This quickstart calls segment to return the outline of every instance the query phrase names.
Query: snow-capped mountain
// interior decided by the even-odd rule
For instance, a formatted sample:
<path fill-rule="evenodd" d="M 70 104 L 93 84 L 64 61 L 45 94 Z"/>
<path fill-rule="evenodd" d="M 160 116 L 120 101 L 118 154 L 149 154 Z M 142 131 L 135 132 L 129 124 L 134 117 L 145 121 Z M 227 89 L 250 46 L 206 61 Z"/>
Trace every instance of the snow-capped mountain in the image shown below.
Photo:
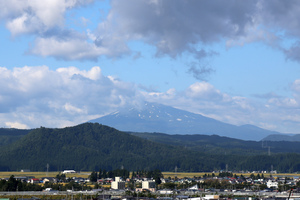
<path fill-rule="evenodd" d="M 91 122 L 96 122 L 101 124 L 110 126 L 122 131 L 143 132 L 157 132 L 171 134 L 179 134 L 183 135 L 188 134 L 218 135 L 245 140 L 253 140 L 257 141 L 262 139 L 271 134 L 278 134 L 278 132 L 265 130 L 251 125 L 237 126 L 221 122 L 217 120 L 182 110 L 156 103 L 147 103 L 141 108 L 132 108 L 128 110 L 119 111 L 90 121 Z"/>

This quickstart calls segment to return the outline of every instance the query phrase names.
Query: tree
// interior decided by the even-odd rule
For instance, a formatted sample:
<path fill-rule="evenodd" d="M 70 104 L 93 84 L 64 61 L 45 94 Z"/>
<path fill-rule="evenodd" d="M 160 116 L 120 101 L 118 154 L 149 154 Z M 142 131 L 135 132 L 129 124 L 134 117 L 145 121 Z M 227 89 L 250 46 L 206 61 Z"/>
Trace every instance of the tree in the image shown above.
<path fill-rule="evenodd" d="M 11 175 L 7 183 L 7 190 L 10 191 L 16 191 L 17 189 L 18 182 L 14 177 L 14 175 Z"/>
<path fill-rule="evenodd" d="M 267 185 L 265 184 L 260 184 L 259 186 L 260 190 L 263 190 L 267 188 Z"/>
<path fill-rule="evenodd" d="M 101 179 L 103 175 L 103 172 L 101 168 L 99 170 L 98 178 Z"/>
<path fill-rule="evenodd" d="M 63 174 L 60 173 L 56 175 L 56 179 L 59 181 L 65 182 L 66 180 L 66 176 L 67 175 Z"/>
<path fill-rule="evenodd" d="M 156 185 L 162 184 L 161 183 L 161 181 L 160 176 L 159 178 L 158 176 L 154 178 L 155 180 Z"/>
<path fill-rule="evenodd" d="M 164 188 L 171 189 L 175 189 L 176 185 L 175 183 L 170 182 L 168 183 L 163 184 Z"/>
<path fill-rule="evenodd" d="M 97 172 L 93 171 L 89 177 L 90 181 L 93 182 L 97 182 L 97 178 L 98 178 Z"/>
<path fill-rule="evenodd" d="M 256 177 L 256 179 L 260 179 L 261 177 L 259 173 L 258 173 Z"/>
<path fill-rule="evenodd" d="M 131 179 L 135 178 L 136 176 L 135 172 L 133 170 L 132 174 Z"/>

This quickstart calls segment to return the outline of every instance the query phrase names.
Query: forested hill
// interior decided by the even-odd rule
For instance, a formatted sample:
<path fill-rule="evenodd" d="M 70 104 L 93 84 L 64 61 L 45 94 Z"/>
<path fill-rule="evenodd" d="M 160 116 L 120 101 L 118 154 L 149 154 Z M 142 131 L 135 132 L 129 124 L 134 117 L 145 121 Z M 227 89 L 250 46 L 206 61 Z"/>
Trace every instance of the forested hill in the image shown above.
<path fill-rule="evenodd" d="M 271 154 L 276 153 L 300 153 L 300 141 L 289 142 L 291 141 L 262 141 L 258 142 L 254 141 L 248 141 L 231 138 L 215 135 L 172 135 L 161 133 L 130 132 L 127 132 L 133 135 L 159 143 L 184 147 L 186 149 L 204 152 L 212 154 L 219 154 L 225 152 L 228 154 L 239 155 L 239 154 L 246 155 L 261 155 L 269 153 L 269 147 Z"/>
<path fill-rule="evenodd" d="M 50 167 L 49 170 L 54 171 L 67 169 L 84 170 L 99 170 L 100 168 L 110 170 L 119 168 L 122 166 L 129 170 L 146 170 L 159 169 L 163 171 L 173 171 L 176 166 L 179 171 L 208 171 L 225 169 L 227 164 L 230 170 L 270 170 L 271 165 L 277 170 L 282 172 L 293 171 L 300 171 L 300 155 L 295 153 L 275 154 L 269 156 L 265 154 L 257 155 L 244 154 L 238 155 L 225 154 L 224 151 L 218 154 L 213 154 L 199 150 L 190 149 L 175 145 L 158 143 L 122 132 L 110 127 L 94 123 L 86 123 L 77 126 L 59 129 L 39 128 L 31 131 L 16 142 L 6 146 L 2 146 L 0 153 L 0 170 L 4 171 L 11 170 L 29 169 L 33 171 L 45 171 L 48 163 Z"/>
<path fill-rule="evenodd" d="M 0 146 L 7 145 L 12 143 L 18 140 L 30 132 L 32 130 L 25 130 L 27 129 L 21 130 L 23 129 L 6 128 L 0 128 Z"/>
<path fill-rule="evenodd" d="M 50 165 L 50 170 L 77 169 L 75 170 L 93 170 L 101 168 L 106 169 L 115 169 L 124 166 L 125 168 L 134 170 L 141 169 L 153 169 L 157 168 L 165 170 L 172 170 L 176 165 L 179 167 L 185 163 L 192 166 L 200 166 L 200 160 L 195 158 L 203 159 L 203 156 L 198 156 L 198 153 L 186 151 L 181 148 L 168 145 L 163 145 L 121 132 L 113 128 L 97 124 L 88 123 L 61 129 L 53 129 L 43 128 L 35 129 L 15 143 L 6 148 L 0 152 L 0 170 L 14 170 L 24 168 L 32 170 L 44 170 L 47 163 Z M 212 165 L 217 164 L 212 160 Z"/>
<path fill-rule="evenodd" d="M 289 135 L 285 134 L 274 134 L 270 135 L 263 139 L 265 141 L 283 141 L 296 142 L 300 142 L 300 134 Z"/>

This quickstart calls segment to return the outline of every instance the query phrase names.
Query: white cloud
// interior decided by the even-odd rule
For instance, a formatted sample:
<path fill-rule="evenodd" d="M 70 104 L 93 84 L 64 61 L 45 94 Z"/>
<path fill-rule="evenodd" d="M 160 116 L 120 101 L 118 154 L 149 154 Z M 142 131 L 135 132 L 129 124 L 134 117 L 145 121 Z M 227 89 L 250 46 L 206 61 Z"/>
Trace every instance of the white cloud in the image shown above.
<path fill-rule="evenodd" d="M 65 68 L 60 68 L 54 71 L 49 69 L 47 66 L 33 67 L 26 66 L 21 68 L 15 68 L 11 70 L 4 68 L 0 68 L 0 82 L 2 86 L 0 93 L 0 117 L 1 121 L 0 126 L 6 126 L 15 125 L 10 122 L 17 122 L 28 126 L 29 127 L 50 126 L 59 127 L 71 124 L 75 124 L 84 122 L 96 117 L 113 111 L 117 108 L 127 105 L 131 105 L 134 101 L 138 101 L 139 97 L 134 85 L 117 80 L 110 77 L 103 76 L 99 67 L 94 67 L 87 71 L 73 67 Z"/>
<path fill-rule="evenodd" d="M 236 45 L 259 41 L 263 41 L 283 52 L 291 60 L 300 61 L 300 25 L 299 21 L 300 13 L 300 2 L 295 0 L 288 1 L 246 0 L 242 1 L 228 0 L 203 1 L 193 0 L 188 1 L 176 0 L 157 0 L 149 1 L 145 0 L 111 1 L 111 9 L 107 17 L 99 23 L 96 30 L 90 30 L 89 24 L 93 22 L 86 23 L 86 31 L 79 32 L 69 27 L 65 22 L 66 12 L 78 6 L 86 5 L 94 1 L 72 0 L 9 0 L 0 0 L 0 18 L 14 37 L 27 33 L 33 35 L 33 42 L 27 53 L 67 60 L 97 60 L 100 56 L 118 57 L 125 54 L 130 54 L 130 49 L 126 44 L 134 39 L 156 47 L 156 56 L 168 56 L 176 59 L 185 53 L 192 55 L 193 61 L 187 70 L 200 80 L 205 80 L 204 76 L 213 71 L 209 66 L 198 64 L 206 57 L 217 55 L 214 50 L 209 49 L 211 44 L 223 42 L 230 47 Z M 50 70 L 47 66 L 31 67 L 26 67 L 10 69 L 0 67 L 0 120 L 3 126 L 60 126 L 75 124 L 111 111 L 129 103 L 136 103 L 142 98 L 163 103 L 216 118 L 220 120 L 236 124 L 252 123 L 263 126 L 284 129 L 280 124 L 283 120 L 286 127 L 298 127 L 300 96 L 300 80 L 296 80 L 292 86 L 293 96 L 288 98 L 275 95 L 267 95 L 265 105 L 240 96 L 231 96 L 219 90 L 207 82 L 198 82 L 191 85 L 184 91 L 177 91 L 171 88 L 166 92 L 139 92 L 134 84 L 126 83 L 111 77 L 103 76 L 99 67 L 95 67 L 87 71 L 73 67 Z M 80 19 L 85 23 L 89 20 L 83 15 Z"/>
<path fill-rule="evenodd" d="M 5 124 L 7 127 L 21 129 L 29 129 L 29 127 L 27 125 L 19 123 L 20 122 L 6 122 Z"/>
<path fill-rule="evenodd" d="M 220 91 L 216 89 L 210 84 L 206 82 L 199 82 L 192 84 L 187 90 L 187 96 L 198 99 L 213 100 L 220 100 L 224 97 L 223 96 Z"/>
<path fill-rule="evenodd" d="M 93 0 L 86 1 L 78 0 L 47 0 L 43 1 L 37 0 L 28 1 L 18 0 L 0 0 L 1 11 L 0 18 L 5 21 L 7 29 L 15 36 L 22 34 L 33 34 L 34 41 L 28 52 L 36 55 L 49 56 L 66 60 L 97 60 L 100 56 L 119 57 L 132 51 L 126 44 L 133 40 L 139 40 L 156 47 L 156 56 L 168 56 L 175 58 L 187 52 L 194 57 L 193 63 L 199 63 L 189 68 L 188 72 L 192 73 L 197 80 L 205 80 L 205 76 L 212 72 L 211 66 L 203 66 L 202 59 L 219 53 L 209 49 L 211 44 L 225 41 L 227 46 L 240 45 L 251 42 L 262 41 L 282 51 L 289 59 L 299 61 L 300 25 L 297 19 L 299 18 L 300 2 L 295 0 L 289 1 L 246 0 L 239 2 L 233 0 L 223 1 L 219 0 L 207 1 L 157 0 L 153 1 L 141 0 L 130 0 L 126 1 L 112 0 L 110 11 L 103 21 L 99 21 L 97 30 L 90 30 L 89 25 L 93 22 L 86 23 L 89 19 L 82 15 L 78 20 L 84 21 L 86 30 L 82 32 L 77 31 L 66 24 L 66 12 L 77 7 L 91 4 Z M 283 43 L 291 39 L 295 41 L 292 45 L 286 47 Z"/>
<path fill-rule="evenodd" d="M 30 128 L 42 126 L 51 127 L 59 127 L 70 126 L 90 120 L 126 107 L 138 106 L 144 100 L 161 103 L 192 112 L 201 114 L 225 122 L 238 125 L 249 124 L 284 132 L 293 132 L 299 128 L 299 121 L 300 117 L 299 112 L 299 98 L 286 98 L 274 95 L 267 99 L 265 103 L 260 101 L 257 102 L 251 99 L 239 96 L 231 96 L 219 90 L 212 85 L 206 82 L 197 82 L 189 86 L 183 91 L 178 91 L 172 88 L 164 92 L 152 92 L 140 91 L 136 85 L 122 81 L 111 76 L 103 76 L 100 67 L 94 67 L 89 70 L 81 70 L 75 67 L 61 68 L 56 70 L 52 70 L 45 66 L 30 67 L 26 66 L 21 68 L 15 68 L 11 70 L 0 66 L 0 83 L 2 86 L 0 92 L 0 126 L 22 128 Z M 291 87 L 295 97 L 300 96 L 300 92 L 297 88 L 300 81 L 297 79 Z"/>
<path fill-rule="evenodd" d="M 212 85 L 206 82 L 196 82 L 188 87 L 185 91 L 176 91 L 175 89 L 171 89 L 165 92 L 148 93 L 144 92 L 143 94 L 148 101 L 157 102 L 175 107 L 181 109 L 200 114 L 228 123 L 237 125 L 252 124 L 263 128 L 286 133 L 300 133 L 298 131 L 300 127 L 299 121 L 300 117 L 299 111 L 300 109 L 299 105 L 300 99 L 283 97 L 276 95 L 266 95 L 265 101 L 255 101 L 255 100 L 240 96 L 231 96 L 217 89 Z M 296 89 L 300 81 L 296 80 L 291 88 L 294 92 L 293 96 L 297 97 L 300 96 L 300 92 Z"/>
<path fill-rule="evenodd" d="M 42 0 L 44 1 L 36 0 L 29 0 L 31 1 L 23 0 L 10 0 L 12 1 L 0 0 L 1 11 L 0 18 L 6 20 L 6 25 L 7 27 L 13 35 L 17 35 L 27 33 L 35 33 L 40 34 L 56 27 L 63 27 L 65 22 L 65 14 L 66 10 L 71 9 L 75 7 L 93 2 L 92 0 L 85 1 L 77 0 Z"/>
<path fill-rule="evenodd" d="M 78 108 L 76 107 L 71 105 L 70 103 L 66 103 L 64 106 L 65 110 L 72 114 L 87 114 L 87 113 L 86 109 L 82 108 L 84 109 Z"/>

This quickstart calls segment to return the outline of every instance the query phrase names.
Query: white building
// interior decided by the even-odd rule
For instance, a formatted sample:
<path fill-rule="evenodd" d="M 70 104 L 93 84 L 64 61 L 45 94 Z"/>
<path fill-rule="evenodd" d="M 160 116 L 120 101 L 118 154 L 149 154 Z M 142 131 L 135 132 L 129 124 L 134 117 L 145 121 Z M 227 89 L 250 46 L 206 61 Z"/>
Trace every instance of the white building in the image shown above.
<path fill-rule="evenodd" d="M 204 199 L 206 200 L 213 199 L 220 199 L 220 196 L 218 195 L 205 195 Z"/>
<path fill-rule="evenodd" d="M 111 188 L 114 189 L 125 189 L 125 181 L 121 181 L 120 177 L 115 177 L 115 181 L 112 181 L 111 184 Z"/>
<path fill-rule="evenodd" d="M 267 187 L 270 188 L 278 188 L 278 182 L 277 182 L 270 180 L 267 182 Z"/>
<path fill-rule="evenodd" d="M 63 174 L 76 173 L 76 171 L 74 170 L 65 170 L 61 173 Z"/>
<path fill-rule="evenodd" d="M 142 184 L 142 189 L 144 189 L 148 190 L 152 192 L 155 192 L 155 188 L 156 184 L 155 186 L 155 181 L 143 181 Z"/>
<path fill-rule="evenodd" d="M 159 193 L 162 194 L 173 194 L 173 191 L 169 189 L 162 189 L 164 190 L 159 190 Z"/>
<path fill-rule="evenodd" d="M 198 190 L 199 189 L 197 184 L 193 186 L 189 188 L 187 189 L 189 190 Z"/>

